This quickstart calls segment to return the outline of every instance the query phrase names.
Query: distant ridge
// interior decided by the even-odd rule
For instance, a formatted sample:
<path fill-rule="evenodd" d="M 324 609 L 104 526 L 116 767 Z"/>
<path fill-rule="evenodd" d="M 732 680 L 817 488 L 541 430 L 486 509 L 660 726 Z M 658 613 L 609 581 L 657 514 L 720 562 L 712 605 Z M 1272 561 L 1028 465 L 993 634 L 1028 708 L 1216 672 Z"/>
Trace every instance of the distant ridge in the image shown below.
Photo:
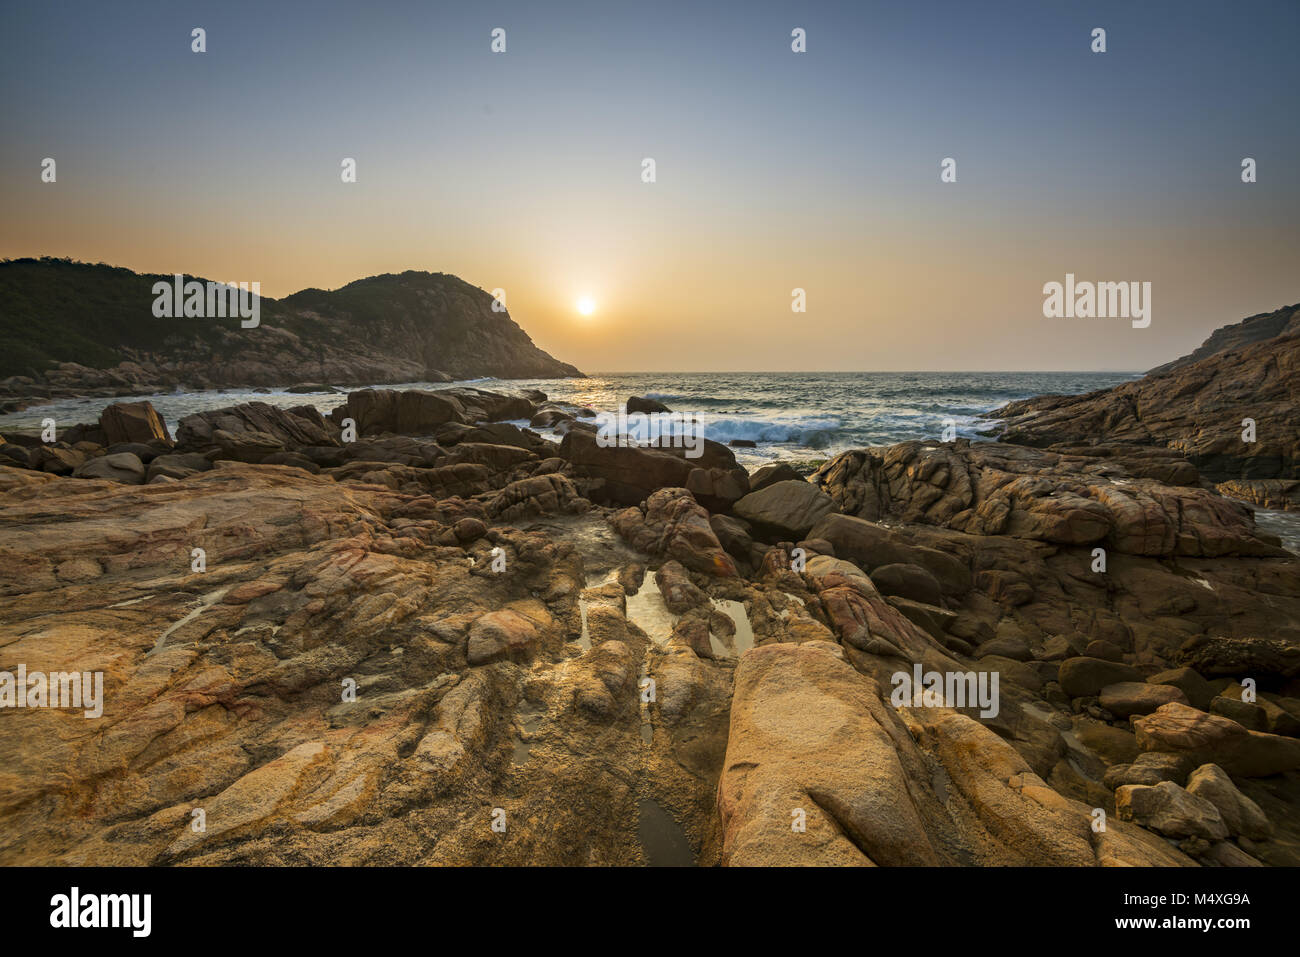
<path fill-rule="evenodd" d="M 1142 378 L 1111 388 L 1073 396 L 1048 395 L 1012 402 L 982 417 L 1001 421 L 1000 441 L 1070 452 L 1092 448 L 1120 460 L 1140 449 L 1163 450 L 1197 469 L 1196 479 L 1225 484 L 1220 489 L 1268 508 L 1300 509 L 1300 434 L 1294 426 L 1300 411 L 1300 302 L 1220 328 L 1194 353 L 1155 369 Z"/>
<path fill-rule="evenodd" d="M 1194 352 L 1149 370 L 1148 375 L 1162 374 L 1189 365 L 1209 357 L 1258 342 L 1300 332 L 1300 321 L 1297 317 L 1299 303 L 1270 312 L 1254 315 L 1215 330 Z"/>
<path fill-rule="evenodd" d="M 172 280 L 171 274 L 139 274 L 124 268 L 45 257 L 0 261 L 0 392 L 10 395 L 113 394 L 156 390 L 286 386 L 305 382 L 348 385 L 475 378 L 546 378 L 583 376 L 580 371 L 540 350 L 506 312 L 493 312 L 491 294 L 449 274 L 414 271 L 363 278 L 333 291 L 306 289 L 279 300 L 262 297 L 259 327 L 242 329 L 238 319 L 156 318 L 152 313 L 154 282 Z"/>

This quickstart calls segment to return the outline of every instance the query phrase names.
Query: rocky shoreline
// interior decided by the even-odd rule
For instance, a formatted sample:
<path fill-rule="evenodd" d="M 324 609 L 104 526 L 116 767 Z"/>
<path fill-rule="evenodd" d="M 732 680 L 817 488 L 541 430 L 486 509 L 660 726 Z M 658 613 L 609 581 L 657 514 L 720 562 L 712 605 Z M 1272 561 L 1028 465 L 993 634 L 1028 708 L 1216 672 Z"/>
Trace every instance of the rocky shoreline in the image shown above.
<path fill-rule="evenodd" d="M 1300 369 L 1300 303 L 1221 328 L 1190 355 L 1157 368 L 1142 379 L 1110 389 L 1079 396 L 1043 396 L 1009 404 L 984 416 L 1002 423 L 994 433 L 1004 442 L 1112 459 L 1133 467 L 1138 472 L 1176 468 L 1180 484 L 1202 480 L 1231 496 L 1271 509 L 1300 510 Z"/>
<path fill-rule="evenodd" d="M 103 672 L 103 714 L 0 707 L 0 862 L 87 864 L 830 864 L 1289 865 L 1300 860 L 1300 560 L 1255 526 L 1251 509 L 1207 486 L 1197 468 L 1159 445 L 1039 447 L 1001 442 L 913 442 L 837 454 L 808 479 L 779 464 L 747 473 L 727 447 L 707 441 L 696 459 L 680 450 L 606 446 L 578 409 L 528 394 L 457 388 L 438 391 L 358 390 L 331 414 L 252 403 L 183 418 L 173 438 L 148 403 L 111 404 L 95 424 L 67 428 L 56 443 L 10 434 L 0 449 L 1 670 Z M 921 694 L 898 701 L 899 674 L 996 679 L 996 708 Z M 558 444 L 502 419 L 565 430 Z"/>

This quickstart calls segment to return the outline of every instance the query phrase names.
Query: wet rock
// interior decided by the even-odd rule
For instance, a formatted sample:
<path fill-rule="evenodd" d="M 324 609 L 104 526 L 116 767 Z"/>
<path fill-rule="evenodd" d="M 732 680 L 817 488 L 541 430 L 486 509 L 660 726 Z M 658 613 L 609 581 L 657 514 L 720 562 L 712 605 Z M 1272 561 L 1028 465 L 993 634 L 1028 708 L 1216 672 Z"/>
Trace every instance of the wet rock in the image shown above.
<path fill-rule="evenodd" d="M 532 416 L 529 422 L 530 427 L 549 429 L 562 422 L 573 421 L 575 415 L 565 410 L 554 407 L 543 407 Z"/>
<path fill-rule="evenodd" d="M 649 414 L 668 413 L 673 411 L 659 401 L 644 396 L 632 396 L 627 400 L 626 411 L 630 414 L 638 413 Z"/>

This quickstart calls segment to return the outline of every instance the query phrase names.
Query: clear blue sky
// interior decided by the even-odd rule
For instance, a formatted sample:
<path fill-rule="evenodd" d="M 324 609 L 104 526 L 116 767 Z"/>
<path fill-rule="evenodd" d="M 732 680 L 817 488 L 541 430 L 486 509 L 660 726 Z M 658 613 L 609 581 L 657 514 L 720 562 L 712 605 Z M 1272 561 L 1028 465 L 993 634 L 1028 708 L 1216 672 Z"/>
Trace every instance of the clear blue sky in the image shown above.
<path fill-rule="evenodd" d="M 1278 2 L 734 3 L 172 2 L 6 4 L 0 15 L 0 58 L 6 130 L 0 152 L 1 256 L 64 255 L 147 270 L 261 282 L 268 296 L 409 268 L 451 272 L 487 289 L 506 288 L 511 313 L 544 349 L 585 369 L 1138 369 L 1190 350 L 1214 327 L 1300 299 L 1300 56 L 1300 2 Z M 1069 271 L 1083 279 L 1152 281 L 1153 325 L 1043 319 L 1041 287 Z M 1243 156 L 1259 161 L 1259 183 L 1239 182 Z M 957 159 L 958 183 L 939 183 L 939 161 Z M 341 158 L 358 160 L 358 183 L 340 183 Z M 807 289 L 808 313 L 790 313 L 791 288 Z M 40 161 L 57 158 L 58 183 L 40 183 Z M 490 53 L 490 30 L 507 29 L 507 53 Z M 807 29 L 808 53 L 790 52 L 792 28 Z M 207 29 L 207 53 L 191 53 L 190 30 Z M 1089 51 L 1094 26 L 1107 29 L 1107 53 Z M 656 159 L 657 183 L 640 182 L 642 158 Z M 589 319 L 573 309 L 579 295 L 598 303 Z"/>

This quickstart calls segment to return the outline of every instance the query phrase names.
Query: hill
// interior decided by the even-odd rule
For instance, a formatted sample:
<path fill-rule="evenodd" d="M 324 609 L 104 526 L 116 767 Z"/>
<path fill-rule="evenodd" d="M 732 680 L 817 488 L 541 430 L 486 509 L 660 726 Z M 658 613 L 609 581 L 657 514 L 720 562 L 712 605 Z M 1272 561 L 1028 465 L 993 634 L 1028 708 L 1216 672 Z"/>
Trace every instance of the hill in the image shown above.
<path fill-rule="evenodd" d="M 140 274 L 120 267 L 46 258 L 0 262 L 0 389 L 10 395 L 108 394 L 156 390 L 283 386 L 304 382 L 351 385 L 486 377 L 537 378 L 579 376 L 583 373 L 539 349 L 507 313 L 492 311 L 492 295 L 450 274 L 413 271 L 368 277 L 334 290 L 306 289 L 280 300 L 262 297 L 257 328 L 242 328 L 239 319 L 158 318 L 153 315 L 154 283 L 172 281 L 172 275 Z"/>

